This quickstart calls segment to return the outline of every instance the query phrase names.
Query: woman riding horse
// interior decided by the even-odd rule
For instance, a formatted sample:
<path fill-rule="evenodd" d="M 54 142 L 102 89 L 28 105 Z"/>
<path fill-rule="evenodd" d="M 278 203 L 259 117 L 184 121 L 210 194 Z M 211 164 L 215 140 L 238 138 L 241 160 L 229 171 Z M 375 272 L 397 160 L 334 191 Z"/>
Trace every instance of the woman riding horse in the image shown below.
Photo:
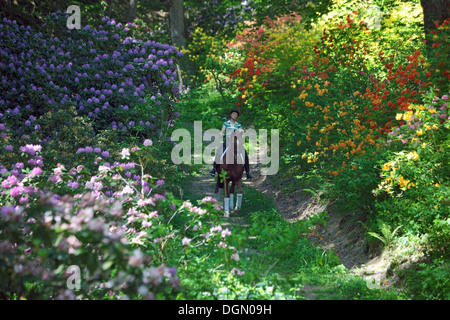
<path fill-rule="evenodd" d="M 233 209 L 236 211 L 240 210 L 242 203 L 242 175 L 244 171 L 243 165 L 244 161 L 244 152 L 245 148 L 243 146 L 243 129 L 238 129 L 230 134 L 230 139 L 226 149 L 222 156 L 216 155 L 216 159 L 220 163 L 217 170 L 218 174 L 215 193 L 218 193 L 218 200 L 221 200 L 221 195 L 219 192 L 223 188 L 224 196 L 224 205 L 225 217 L 229 217 L 230 209 Z M 237 190 L 237 196 L 236 207 L 233 208 L 234 196 L 235 187 Z M 232 187 L 228 190 L 229 181 Z"/>
<path fill-rule="evenodd" d="M 229 140 L 231 133 L 239 129 L 242 129 L 242 125 L 236 121 L 239 116 L 239 109 L 232 109 L 230 112 L 230 119 L 224 122 L 222 128 L 221 132 L 222 136 L 226 134 L 223 144 L 223 152 L 225 152 L 227 144 L 227 140 Z M 252 177 L 250 174 L 248 154 L 245 149 L 245 158 L 244 167 L 246 174 L 247 179 L 251 179 Z M 216 161 L 214 161 L 213 169 L 210 171 L 210 175 L 214 177 L 216 173 L 218 167 Z"/>

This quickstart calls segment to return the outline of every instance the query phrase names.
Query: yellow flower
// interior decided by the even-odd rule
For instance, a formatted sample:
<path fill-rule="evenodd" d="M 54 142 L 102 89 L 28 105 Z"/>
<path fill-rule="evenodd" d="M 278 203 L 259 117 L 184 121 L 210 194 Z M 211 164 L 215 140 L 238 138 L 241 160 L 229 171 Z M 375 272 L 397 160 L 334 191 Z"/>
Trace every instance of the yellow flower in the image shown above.
<path fill-rule="evenodd" d="M 436 113 L 436 110 L 433 108 L 428 111 L 431 113 Z"/>
<path fill-rule="evenodd" d="M 436 187 L 440 187 L 439 183 L 436 183 L 435 185 Z"/>
<path fill-rule="evenodd" d="M 403 177 L 403 176 L 400 175 L 399 178 L 399 183 L 400 187 L 404 187 L 405 186 L 410 182 L 409 180 L 405 180 Z"/>
<path fill-rule="evenodd" d="M 410 160 L 417 161 L 419 157 L 418 153 L 415 150 L 413 151 L 409 153 L 408 152 L 407 159 Z"/>
<path fill-rule="evenodd" d="M 396 120 L 402 120 L 403 114 L 397 114 L 396 116 Z"/>
<path fill-rule="evenodd" d="M 419 135 L 419 136 L 423 134 L 423 133 L 422 129 L 420 129 L 416 131 L 417 135 Z"/>
<path fill-rule="evenodd" d="M 403 120 L 408 121 L 410 121 L 412 118 L 412 111 L 408 111 L 407 113 L 403 115 Z"/>
<path fill-rule="evenodd" d="M 432 128 L 436 130 L 438 129 L 438 126 L 435 124 L 433 124 Z"/>

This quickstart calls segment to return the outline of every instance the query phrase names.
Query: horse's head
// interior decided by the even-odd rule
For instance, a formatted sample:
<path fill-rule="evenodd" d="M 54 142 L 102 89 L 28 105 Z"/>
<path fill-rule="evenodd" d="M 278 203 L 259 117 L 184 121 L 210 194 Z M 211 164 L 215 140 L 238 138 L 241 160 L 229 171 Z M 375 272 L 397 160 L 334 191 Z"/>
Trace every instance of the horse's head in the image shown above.
<path fill-rule="evenodd" d="M 243 155 L 244 149 L 243 135 L 243 131 L 242 129 L 238 129 L 238 130 L 233 131 L 230 135 L 228 143 L 229 147 L 230 147 L 227 152 L 228 159 L 227 162 L 231 164 L 234 163 L 239 163 L 240 165 L 241 159 L 237 160 L 238 157 L 243 159 L 244 158 L 239 155 Z"/>
<path fill-rule="evenodd" d="M 243 132 L 245 132 L 241 129 L 236 129 L 238 130 L 233 131 L 230 136 L 231 141 L 236 141 L 234 142 L 238 141 L 239 143 L 241 142 L 243 137 Z"/>
<path fill-rule="evenodd" d="M 241 129 L 240 129 L 233 131 L 230 136 L 230 143 L 233 143 L 234 145 L 234 153 L 235 155 L 240 152 L 242 152 L 243 142 L 243 132 L 245 132 Z"/>

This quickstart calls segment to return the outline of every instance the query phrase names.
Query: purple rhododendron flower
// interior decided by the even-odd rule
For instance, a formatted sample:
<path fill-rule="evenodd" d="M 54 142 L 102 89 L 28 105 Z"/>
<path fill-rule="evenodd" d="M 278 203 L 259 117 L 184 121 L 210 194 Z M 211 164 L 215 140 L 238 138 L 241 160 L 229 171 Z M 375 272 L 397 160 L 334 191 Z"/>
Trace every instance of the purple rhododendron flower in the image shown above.
<path fill-rule="evenodd" d="M 15 164 L 15 167 L 20 170 L 21 169 L 25 168 L 24 167 L 24 164 L 21 162 L 19 162 Z"/>
<path fill-rule="evenodd" d="M 30 177 L 38 176 L 38 175 L 42 174 L 42 169 L 39 167 L 34 167 L 30 173 Z"/>
<path fill-rule="evenodd" d="M 133 105 L 144 102 L 142 97 L 159 92 L 161 99 L 172 101 L 178 99 L 177 86 L 172 79 L 162 79 L 161 74 L 169 76 L 176 74 L 176 58 L 181 55 L 174 46 L 159 43 L 155 41 L 142 42 L 132 38 L 121 36 L 125 26 L 109 20 L 107 24 L 94 28 L 87 26 L 83 28 L 86 32 L 78 33 L 66 28 L 66 13 L 52 15 L 53 21 L 65 35 L 57 37 L 28 28 L 24 34 L 16 32 L 20 26 L 4 17 L 1 26 L 6 43 L 16 43 L 25 50 L 20 51 L 8 50 L 0 68 L 12 68 L 17 71 L 2 73 L 0 91 L 5 93 L 0 100 L 0 104 L 4 105 L 9 101 L 23 101 L 25 108 L 18 105 L 11 105 L 7 111 L 8 114 L 18 117 L 16 123 L 39 130 L 38 124 L 32 125 L 33 119 L 25 119 L 36 110 L 44 113 L 69 104 L 71 97 L 75 98 L 75 106 L 80 115 L 87 116 L 105 128 L 115 127 L 109 123 L 113 121 L 128 123 L 137 123 L 140 119 L 149 117 L 148 110 L 135 113 L 124 113 L 117 107 L 121 105 Z M 27 90 L 33 91 L 34 95 L 23 94 Z M 102 114 L 101 109 L 106 110 L 109 106 L 108 113 Z M 118 88 L 119 79 L 123 79 L 122 85 Z M 0 130 L 4 130 L 8 126 L 2 124 Z M 19 132 L 23 135 L 20 128 L 14 127 Z M 148 126 L 149 132 L 155 128 Z M 23 152 L 33 153 L 32 149 Z M 22 114 L 23 109 L 30 111 Z M 82 87 L 89 83 L 89 88 Z M 153 60 L 159 64 L 154 66 Z M 125 95 L 126 91 L 133 94 Z M 121 43 L 126 43 L 126 49 Z M 76 58 L 72 52 L 77 52 Z M 105 104 L 99 106 L 100 101 Z M 153 65 L 153 69 L 147 68 Z"/>
<path fill-rule="evenodd" d="M 24 190 L 24 187 L 22 186 L 15 186 L 17 187 L 13 187 L 10 191 L 10 195 L 15 198 L 21 195 L 21 194 Z"/>

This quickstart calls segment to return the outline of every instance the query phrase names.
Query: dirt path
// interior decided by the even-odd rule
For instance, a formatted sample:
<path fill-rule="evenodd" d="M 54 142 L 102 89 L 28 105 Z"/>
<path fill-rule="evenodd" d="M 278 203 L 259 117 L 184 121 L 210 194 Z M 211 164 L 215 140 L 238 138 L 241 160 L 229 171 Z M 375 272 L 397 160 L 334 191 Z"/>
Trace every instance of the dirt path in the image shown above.
<path fill-rule="evenodd" d="M 300 219 L 304 219 L 322 212 L 327 211 L 326 226 L 320 226 L 307 238 L 326 249 L 333 249 L 340 259 L 343 265 L 355 274 L 361 275 L 368 280 L 374 279 L 378 282 L 384 282 L 387 266 L 381 255 L 370 254 L 369 245 L 363 235 L 364 231 L 362 225 L 358 221 L 358 217 L 350 217 L 336 212 L 331 203 L 323 203 L 315 196 L 300 190 L 288 191 L 282 191 L 275 186 L 273 176 L 261 175 L 261 164 L 254 164 L 250 166 L 253 178 L 249 180 L 243 179 L 243 188 L 252 187 L 266 196 L 273 199 L 280 214 L 287 220 L 293 222 Z M 210 166 L 205 165 L 200 168 L 199 175 L 191 186 L 191 192 L 201 198 L 208 196 L 216 197 L 214 186 L 215 179 L 209 175 Z M 236 224 L 246 223 L 242 219 L 232 215 L 229 223 Z M 309 288 L 306 293 L 310 295 L 313 299 L 315 288 Z M 244 201 L 249 201 L 244 196 Z"/>

